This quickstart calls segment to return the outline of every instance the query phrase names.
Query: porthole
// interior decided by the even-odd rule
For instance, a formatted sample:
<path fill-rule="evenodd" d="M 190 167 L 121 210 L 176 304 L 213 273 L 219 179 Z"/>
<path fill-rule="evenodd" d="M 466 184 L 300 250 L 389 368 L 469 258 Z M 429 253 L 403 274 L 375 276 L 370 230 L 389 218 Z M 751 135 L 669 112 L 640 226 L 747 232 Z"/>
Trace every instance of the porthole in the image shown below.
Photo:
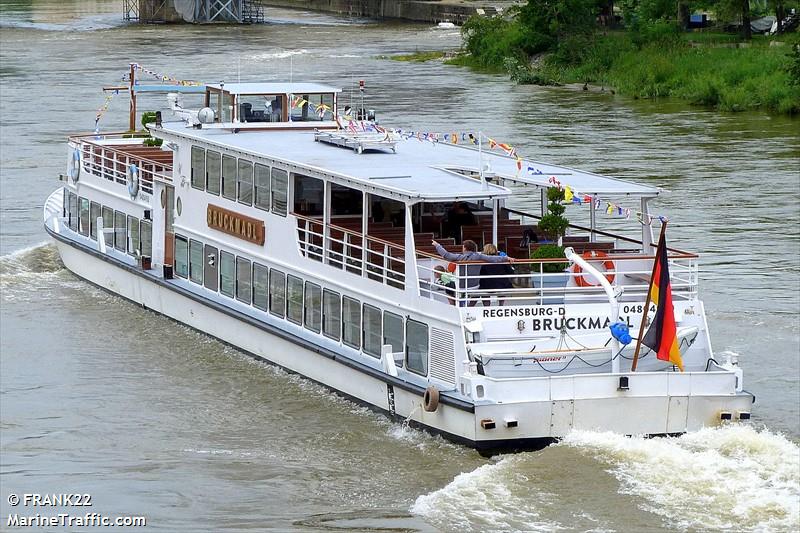
<path fill-rule="evenodd" d="M 182 212 L 182 202 L 180 197 L 178 197 L 176 201 L 176 209 L 178 216 L 180 216 Z"/>

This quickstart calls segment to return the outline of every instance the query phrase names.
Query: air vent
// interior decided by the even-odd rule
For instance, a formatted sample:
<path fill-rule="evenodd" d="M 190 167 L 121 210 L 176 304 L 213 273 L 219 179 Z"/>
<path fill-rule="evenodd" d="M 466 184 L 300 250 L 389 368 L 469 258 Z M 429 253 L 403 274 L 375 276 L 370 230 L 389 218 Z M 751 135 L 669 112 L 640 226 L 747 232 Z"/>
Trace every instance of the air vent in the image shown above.
<path fill-rule="evenodd" d="M 455 368 L 454 337 L 452 332 L 431 327 L 430 348 L 430 376 L 449 384 L 455 385 Z"/>

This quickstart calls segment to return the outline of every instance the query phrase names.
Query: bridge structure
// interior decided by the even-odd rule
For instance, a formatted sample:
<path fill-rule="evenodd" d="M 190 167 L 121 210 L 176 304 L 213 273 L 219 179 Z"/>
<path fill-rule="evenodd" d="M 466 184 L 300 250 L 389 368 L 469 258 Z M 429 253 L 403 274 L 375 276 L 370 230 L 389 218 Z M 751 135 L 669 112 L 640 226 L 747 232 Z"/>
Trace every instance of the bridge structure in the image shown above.
<path fill-rule="evenodd" d="M 181 22 L 198 23 L 233 23 L 244 24 L 263 23 L 265 19 L 265 9 L 260 0 L 123 0 L 123 20 L 144 23 L 177 23 Z"/>

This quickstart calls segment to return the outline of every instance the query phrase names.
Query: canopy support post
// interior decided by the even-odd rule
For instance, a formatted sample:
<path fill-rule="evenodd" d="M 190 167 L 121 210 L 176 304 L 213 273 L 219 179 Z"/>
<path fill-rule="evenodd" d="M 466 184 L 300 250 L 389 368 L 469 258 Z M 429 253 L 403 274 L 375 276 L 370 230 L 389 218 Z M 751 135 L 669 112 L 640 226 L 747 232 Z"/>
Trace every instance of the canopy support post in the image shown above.
<path fill-rule="evenodd" d="M 493 201 L 493 208 L 492 231 L 492 243 L 497 247 L 499 247 L 498 236 L 498 227 L 499 205 L 499 201 L 496 197 Z"/>
<path fill-rule="evenodd" d="M 654 239 L 652 231 L 652 224 L 650 218 L 648 204 L 649 199 L 643 196 L 641 199 L 642 235 L 642 254 L 649 255 L 653 246 Z"/>
<path fill-rule="evenodd" d="M 591 199 L 590 214 L 590 242 L 596 242 L 596 211 L 595 207 L 597 199 L 597 195 L 592 195 Z"/>

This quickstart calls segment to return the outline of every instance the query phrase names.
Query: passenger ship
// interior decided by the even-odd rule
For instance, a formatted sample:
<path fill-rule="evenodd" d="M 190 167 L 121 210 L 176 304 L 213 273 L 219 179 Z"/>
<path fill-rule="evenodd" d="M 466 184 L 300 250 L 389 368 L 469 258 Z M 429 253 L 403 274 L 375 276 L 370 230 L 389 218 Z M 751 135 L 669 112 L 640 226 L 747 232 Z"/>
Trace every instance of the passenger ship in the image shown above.
<path fill-rule="evenodd" d="M 344 122 L 339 89 L 311 83 L 222 83 L 203 86 L 205 108 L 184 110 L 176 93 L 169 96 L 172 119 L 148 123 L 150 141 L 126 133 L 75 135 L 68 140 L 67 172 L 44 206 L 44 223 L 67 269 L 98 286 L 409 423 L 482 450 L 539 448 L 577 428 L 643 435 L 678 434 L 725 421 L 749 419 L 753 396 L 742 389 L 742 372 L 736 361 L 714 358 L 703 303 L 698 296 L 698 255 L 670 248 L 669 259 L 676 322 L 684 372 L 643 349 L 638 370 L 632 372 L 633 344 L 621 345 L 608 329 L 611 322 L 626 321 L 635 339 L 641 323 L 655 251 L 649 204 L 661 189 L 484 150 L 481 143 L 425 142 L 357 120 Z M 561 181 L 595 202 L 625 196 L 641 211 L 634 239 L 600 230 L 593 207 L 589 227 L 572 225 L 563 239 L 571 265 L 565 272 L 546 273 L 542 265 L 559 260 L 530 258 L 540 236 L 536 222 L 544 214 L 546 190 Z M 449 252 L 459 252 L 465 240 L 494 244 L 514 260 L 506 289 L 482 289 L 477 271 L 444 259 L 431 244 L 436 240 Z M 471 212 L 469 223 L 455 224 L 447 212 L 455 201 Z M 512 207 L 520 197 L 543 204 L 540 212 L 526 212 Z M 442 287 L 442 270 L 454 278 L 449 287 Z"/>

